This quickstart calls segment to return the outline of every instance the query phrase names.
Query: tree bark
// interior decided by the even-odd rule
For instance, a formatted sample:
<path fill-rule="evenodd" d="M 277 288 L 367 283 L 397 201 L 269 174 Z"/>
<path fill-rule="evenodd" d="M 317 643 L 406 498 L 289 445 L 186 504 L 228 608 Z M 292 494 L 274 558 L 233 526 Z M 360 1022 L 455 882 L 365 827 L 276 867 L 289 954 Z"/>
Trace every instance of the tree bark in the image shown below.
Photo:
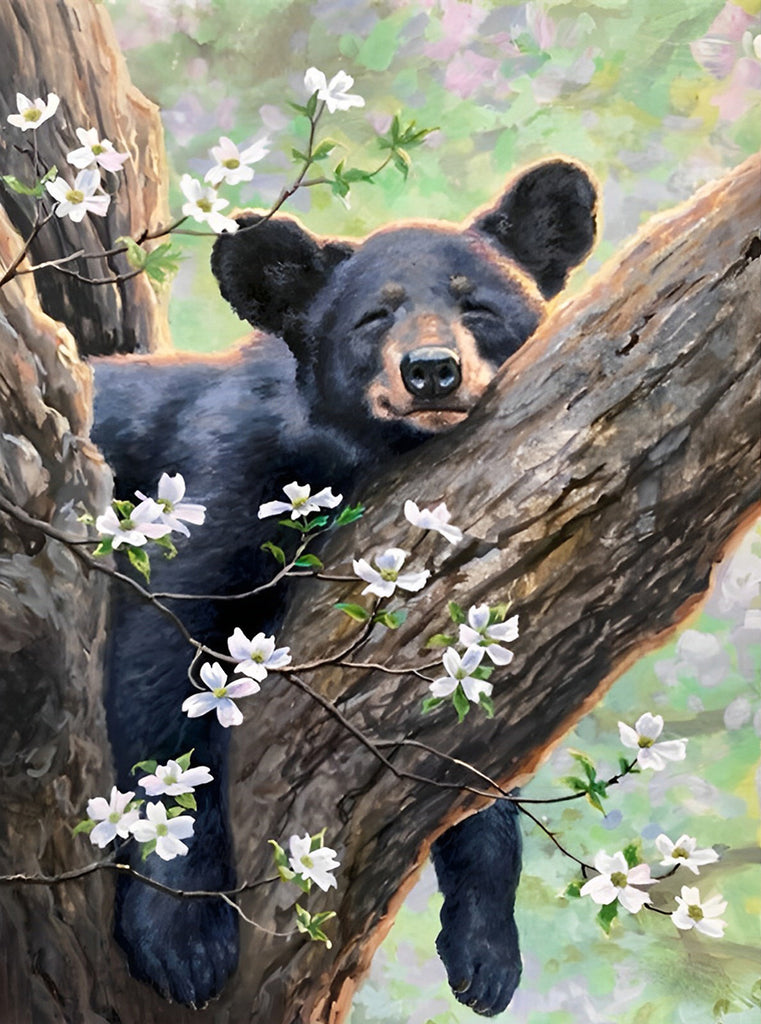
<path fill-rule="evenodd" d="M 625 666 L 685 617 L 707 586 L 711 567 L 759 505 L 759 161 L 753 159 L 676 210 L 656 218 L 573 302 L 556 306 L 536 336 L 507 365 L 467 423 L 399 464 L 362 497 L 371 509 L 359 525 L 339 532 L 324 555 L 330 567 L 348 567 L 351 558 L 395 543 L 435 568 L 430 584 L 408 602 L 409 618 L 396 632 L 377 628 L 354 660 L 409 665 L 431 660 L 423 639 L 447 628 L 446 602 L 511 601 L 522 622 L 514 663 L 494 676 L 496 716 L 491 722 L 476 710 L 458 727 L 450 705 L 424 717 L 419 709 L 427 684 L 416 677 L 334 665 L 302 676 L 371 738 L 414 738 L 473 764 L 505 784 L 519 782 Z M 437 834 L 487 799 L 394 776 L 326 710 L 288 682 L 272 678 L 249 723 L 236 733 L 232 801 L 240 878 L 253 881 L 273 875 L 268 837 L 284 843 L 292 832 L 325 825 L 342 862 L 337 893 L 309 895 L 309 909 L 336 908 L 331 950 L 298 936 L 286 940 L 243 925 L 241 967 L 219 1000 L 202 1012 L 172 1006 L 128 976 L 123 955 L 110 939 L 112 880 L 98 873 L 51 888 L 0 886 L 0 1019 L 9 1024 L 62 1021 L 181 1024 L 191 1021 L 335 1024 L 345 1019 L 352 994 Z M 104 585 L 60 545 L 0 515 L 1 711 L 0 872 L 57 873 L 95 859 L 87 841 L 67 834 L 91 794 L 108 791 L 109 763 L 100 694 Z M 38 306 L 29 274 L 0 291 L 0 489 L 29 513 L 75 534 L 67 502 L 102 508 L 108 497 L 108 473 L 87 443 L 90 373 L 76 358 L 72 336 Z M 107 98 L 102 68 L 90 66 L 71 81 L 69 123 L 73 130 L 86 112 L 115 143 L 126 108 L 135 114 L 129 209 L 133 235 L 145 212 L 139 202 L 145 184 L 149 110 L 118 75 Z M 147 290 L 130 296 L 64 283 L 56 306 L 39 273 L 40 293 L 92 351 L 87 303 L 96 302 L 116 349 L 143 348 L 164 329 L 161 311 Z M 334 601 L 358 598 L 359 586 L 305 580 L 282 635 L 300 663 L 341 650 L 360 627 L 332 609 Z M 0 13 L 1 33 L 30 48 L 17 88 L 33 97 L 62 86 L 34 73 L 58 64 L 36 33 L 31 1 L 12 0 Z M 428 506 L 443 498 L 468 537 L 455 549 L 410 527 L 400 515 L 405 497 Z M 241 897 L 244 912 L 271 931 L 291 931 L 295 888 L 271 884 Z M 119 57 L 84 44 L 88 33 L 107 31 L 102 9 L 79 0 L 55 6 L 80 61 L 91 51 L 115 67 Z M 473 784 L 473 776 L 423 751 L 385 749 L 395 766 L 440 781 Z M 17 250 L 18 239 L 7 221 L 0 226 L 5 266 Z M 41 258 L 70 251 L 79 243 L 64 238 Z M 72 144 L 60 138 L 53 162 Z"/>

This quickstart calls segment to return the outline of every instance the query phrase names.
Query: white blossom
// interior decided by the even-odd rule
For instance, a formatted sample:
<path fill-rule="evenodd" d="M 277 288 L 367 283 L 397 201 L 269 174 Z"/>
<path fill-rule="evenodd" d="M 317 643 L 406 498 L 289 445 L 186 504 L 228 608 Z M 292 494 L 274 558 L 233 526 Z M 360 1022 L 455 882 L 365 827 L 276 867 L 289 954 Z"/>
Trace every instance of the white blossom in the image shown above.
<path fill-rule="evenodd" d="M 342 70 L 338 72 L 328 83 L 325 74 L 315 67 L 310 67 L 305 74 L 304 84 L 311 97 L 316 92 L 319 100 L 324 101 L 330 113 L 340 110 L 346 110 L 352 107 L 363 107 L 365 103 L 364 99 L 356 94 L 349 94 L 348 90 L 354 85 L 354 79 Z"/>
<path fill-rule="evenodd" d="M 470 702 L 479 703 L 481 695 L 490 696 L 493 689 L 492 684 L 485 680 L 477 679 L 470 674 L 479 666 L 484 654 L 484 648 L 477 646 L 468 648 L 461 657 L 453 647 L 447 648 L 442 659 L 447 676 L 438 678 L 430 684 L 429 688 L 434 697 L 445 697 L 453 693 L 459 684 Z"/>
<path fill-rule="evenodd" d="M 631 913 L 638 913 L 649 900 L 648 894 L 635 887 L 653 884 L 655 880 L 651 878 L 649 865 L 641 863 L 630 869 L 622 851 L 609 856 L 603 851 L 599 851 L 594 858 L 594 867 L 600 873 L 585 883 L 580 890 L 580 896 L 589 895 L 597 905 L 606 905 L 612 903 L 617 899 L 622 906 Z"/>
<path fill-rule="evenodd" d="M 232 233 L 238 230 L 238 225 L 236 221 L 223 215 L 220 211 L 228 205 L 228 201 L 217 196 L 216 190 L 210 186 L 206 186 L 186 173 L 181 177 L 180 187 L 187 201 L 181 209 L 184 215 L 193 217 L 197 222 L 208 224 L 214 232 L 227 232 Z"/>
<path fill-rule="evenodd" d="M 130 157 L 128 152 L 121 153 L 116 151 L 112 142 L 107 139 L 99 139 L 99 133 L 97 128 L 86 129 L 78 127 L 76 134 L 82 146 L 68 153 L 66 158 L 68 162 L 81 170 L 92 166 L 97 165 L 110 172 L 117 172 L 121 170 L 125 161 Z"/>
<path fill-rule="evenodd" d="M 312 496 L 310 484 L 301 485 L 294 481 L 283 488 L 289 502 L 275 501 L 263 503 L 258 509 L 258 518 L 263 519 L 271 516 L 288 514 L 294 521 L 300 517 L 305 517 L 324 508 L 335 508 L 342 500 L 342 494 L 334 495 L 331 487 L 325 487 Z"/>
<path fill-rule="evenodd" d="M 428 570 L 415 573 L 399 573 L 408 553 L 397 548 L 390 548 L 375 557 L 375 568 L 364 559 L 353 560 L 353 570 L 358 577 L 369 584 L 363 589 L 362 594 L 370 593 L 380 597 L 389 597 L 393 595 L 397 587 L 410 592 L 416 592 L 423 588 L 430 574 Z"/>
<path fill-rule="evenodd" d="M 478 606 L 471 606 L 468 612 L 467 623 L 461 623 L 459 627 L 459 643 L 466 647 L 481 646 L 493 664 L 501 666 L 509 664 L 513 659 L 514 653 L 499 644 L 515 641 L 518 636 L 518 615 L 513 616 L 504 622 L 489 625 L 490 608 L 486 603 Z"/>
<path fill-rule="evenodd" d="M 135 795 L 134 792 L 121 793 L 116 786 L 112 787 L 109 802 L 103 797 L 96 797 L 89 800 L 87 806 L 87 813 L 89 818 L 100 823 L 91 830 L 89 837 L 91 842 L 102 849 L 117 836 L 125 839 L 129 837 L 131 826 L 139 819 L 139 809 L 125 810 Z"/>
<path fill-rule="evenodd" d="M 67 216 L 74 222 L 81 222 L 87 212 L 102 216 L 106 215 L 111 199 L 109 195 L 96 193 L 100 185 L 100 177 L 97 169 L 90 168 L 79 171 L 73 185 L 68 182 L 60 175 L 53 180 L 45 182 L 45 188 L 57 202 L 53 212 L 60 218 Z"/>
<path fill-rule="evenodd" d="M 210 693 L 196 693 L 187 698 L 180 708 L 191 718 L 199 717 L 211 711 L 215 711 L 219 722 L 224 728 L 239 724 L 243 721 L 243 715 L 232 699 L 259 693 L 260 687 L 257 682 L 249 678 L 236 680 L 229 684 L 223 667 L 217 662 L 202 664 L 200 671 L 201 679 L 209 689 Z"/>
<path fill-rule="evenodd" d="M 683 930 L 695 929 L 710 937 L 719 938 L 723 936 L 726 922 L 718 918 L 726 910 L 727 904 L 720 895 L 715 895 L 702 902 L 699 891 L 696 887 L 683 886 L 681 890 L 681 896 L 674 897 L 679 905 L 676 911 L 671 914 L 671 918 L 676 927 Z"/>
<path fill-rule="evenodd" d="M 186 856 L 189 847 L 182 840 L 190 837 L 193 833 L 195 821 L 191 816 L 181 815 L 168 819 L 166 808 L 162 802 L 150 802 L 145 807 L 147 818 L 136 821 L 131 827 L 131 831 L 136 840 L 141 843 L 156 841 L 155 851 L 161 859 L 168 861 L 177 856 Z"/>
<path fill-rule="evenodd" d="M 154 774 L 145 775 L 139 782 L 149 796 L 156 796 L 164 794 L 172 796 L 194 792 L 194 787 L 214 781 L 208 766 L 199 766 L 183 770 L 177 761 L 170 759 L 166 765 L 158 765 Z"/>
<path fill-rule="evenodd" d="M 683 833 L 674 844 L 665 834 L 661 833 L 654 841 L 663 858 L 661 865 L 671 867 L 682 865 L 697 875 L 699 874 L 699 867 L 719 860 L 718 852 L 710 848 L 696 849 L 696 839 Z"/>
<path fill-rule="evenodd" d="M 436 531 L 452 544 L 457 543 L 462 540 L 463 535 L 462 530 L 450 523 L 451 516 L 445 503 L 441 503 L 433 509 L 420 509 L 414 501 L 406 500 L 404 506 L 404 516 L 413 525 L 423 529 Z"/>
<path fill-rule="evenodd" d="M 54 115 L 58 108 L 60 101 L 59 97 L 53 93 L 48 93 L 47 102 L 38 97 L 32 100 L 18 91 L 16 98 L 18 113 L 9 115 L 6 121 L 24 131 L 31 129 L 35 130 L 45 121 Z"/>
<path fill-rule="evenodd" d="M 684 760 L 686 753 L 686 739 L 655 742 L 662 731 L 664 722 L 662 716 L 647 712 L 640 716 L 633 728 L 619 720 L 618 725 L 621 742 L 625 747 L 637 750 L 637 763 L 642 768 L 651 768 L 656 771 L 662 770 L 668 761 L 677 761 Z"/>
<path fill-rule="evenodd" d="M 110 505 L 103 514 L 97 517 L 95 526 L 101 535 L 112 537 L 112 546 L 115 550 L 122 544 L 139 547 L 145 545 L 149 539 L 156 539 L 166 536 L 170 531 L 169 526 L 159 520 L 162 508 L 151 499 L 145 499 L 138 504 L 128 517 L 120 520 Z"/>
<path fill-rule="evenodd" d="M 236 627 L 231 637 L 228 638 L 227 643 L 230 654 L 238 663 L 233 671 L 242 673 L 260 682 L 265 679 L 269 671 L 282 669 L 291 663 L 290 647 L 276 648 L 275 636 L 267 636 L 261 631 L 249 640 L 240 628 Z"/>
<path fill-rule="evenodd" d="M 204 180 L 215 188 L 223 182 L 229 185 L 234 185 L 251 180 L 254 176 L 254 172 L 250 165 L 263 159 L 269 152 L 269 140 L 265 138 L 240 151 L 235 143 L 225 135 L 219 138 L 219 145 L 211 148 L 211 153 L 216 163 L 205 175 Z"/>
<path fill-rule="evenodd" d="M 335 850 L 325 847 L 321 847 L 310 852 L 311 838 L 307 832 L 303 837 L 292 835 L 289 840 L 290 854 L 289 860 L 291 869 L 305 879 L 313 881 L 321 890 L 326 891 L 332 886 L 337 888 L 336 878 L 330 872 L 340 866 L 340 862 L 335 858 L 336 854 Z"/>
<path fill-rule="evenodd" d="M 162 472 L 158 486 L 158 496 L 156 504 L 160 506 L 159 520 L 171 530 L 189 536 L 190 532 L 182 520 L 199 526 L 204 523 L 206 509 L 204 505 L 185 502 L 183 500 L 186 485 L 183 477 L 179 472 L 172 477 Z M 151 500 L 140 491 L 135 491 L 136 495 L 143 500 Z"/>

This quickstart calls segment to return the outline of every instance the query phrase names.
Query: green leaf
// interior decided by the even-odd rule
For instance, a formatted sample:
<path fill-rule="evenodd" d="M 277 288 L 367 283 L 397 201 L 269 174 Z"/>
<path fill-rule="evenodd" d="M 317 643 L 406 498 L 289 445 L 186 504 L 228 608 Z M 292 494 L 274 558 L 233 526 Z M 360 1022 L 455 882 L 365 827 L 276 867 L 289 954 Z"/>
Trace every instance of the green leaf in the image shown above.
<path fill-rule="evenodd" d="M 129 518 L 136 506 L 130 501 L 113 499 L 112 504 L 115 511 L 123 518 Z"/>
<path fill-rule="evenodd" d="M 308 164 L 309 162 L 307 155 L 296 149 L 292 147 L 291 152 L 292 158 L 303 163 Z"/>
<path fill-rule="evenodd" d="M 592 806 L 604 815 L 606 812 L 598 794 L 590 788 L 587 792 L 587 799 Z"/>
<path fill-rule="evenodd" d="M 197 803 L 193 793 L 185 793 L 183 794 L 178 794 L 174 796 L 175 801 L 179 806 L 180 810 L 184 809 L 191 810 L 197 810 Z"/>
<path fill-rule="evenodd" d="M 321 927 L 325 922 L 336 916 L 335 911 L 328 911 L 322 912 L 312 915 L 298 904 L 295 905 L 296 915 L 296 925 L 299 932 L 306 934 L 314 941 L 324 941 L 329 950 L 332 944 L 324 932 Z"/>
<path fill-rule="evenodd" d="M 143 269 L 146 263 L 148 254 L 135 240 L 128 236 L 119 236 L 115 242 L 125 245 L 126 251 L 125 255 L 129 265 L 136 269 Z"/>
<path fill-rule="evenodd" d="M 502 623 L 505 619 L 510 608 L 509 603 L 500 603 L 490 608 L 488 624 L 491 625 L 498 623 Z"/>
<path fill-rule="evenodd" d="M 488 681 L 494 670 L 494 666 L 480 664 L 470 673 L 473 678 Z"/>
<path fill-rule="evenodd" d="M 400 125 L 399 114 L 394 114 L 390 128 L 390 136 L 394 146 L 399 140 L 401 127 Z"/>
<path fill-rule="evenodd" d="M 154 543 L 158 545 L 162 550 L 165 558 L 170 559 L 174 558 L 177 554 L 177 549 L 170 536 L 168 534 L 162 537 L 154 539 Z"/>
<path fill-rule="evenodd" d="M 329 515 L 320 515 L 306 521 L 304 525 L 304 532 L 306 532 L 323 527 L 329 522 Z"/>
<path fill-rule="evenodd" d="M 300 114 L 305 116 L 309 116 L 306 106 L 301 105 L 291 101 L 287 101 L 287 105 Z"/>
<path fill-rule="evenodd" d="M 358 504 L 355 506 L 348 506 L 341 511 L 334 523 L 335 526 L 340 526 L 347 525 L 361 518 L 365 510 L 364 506 Z"/>
<path fill-rule="evenodd" d="M 399 610 L 378 612 L 372 621 L 385 626 L 390 629 L 397 629 L 405 620 L 408 614 L 406 610 L 402 609 Z"/>
<path fill-rule="evenodd" d="M 577 792 L 587 792 L 588 788 L 588 783 L 585 781 L 575 776 L 567 776 L 560 779 L 561 782 Z"/>
<path fill-rule="evenodd" d="M 450 617 L 454 623 L 458 625 L 466 622 L 467 618 L 466 614 L 460 605 L 453 601 L 448 602 L 448 609 Z"/>
<path fill-rule="evenodd" d="M 470 703 L 459 683 L 452 695 L 452 702 L 458 717 L 458 723 L 461 723 L 470 710 Z"/>
<path fill-rule="evenodd" d="M 312 161 L 318 161 L 326 158 L 338 144 L 336 141 L 328 138 L 320 142 L 318 146 L 313 149 L 312 154 Z"/>
<path fill-rule="evenodd" d="M 18 194 L 37 197 L 38 198 L 43 195 L 43 187 L 39 182 L 32 186 L 27 186 L 14 175 L 4 175 L 0 178 L 10 190 Z"/>
<path fill-rule="evenodd" d="M 621 756 L 618 761 L 620 774 L 627 774 L 629 771 L 629 762 L 625 757 Z"/>
<path fill-rule="evenodd" d="M 95 821 L 88 818 L 81 821 L 72 829 L 72 834 L 75 835 L 82 833 L 89 834 L 96 825 Z"/>
<path fill-rule="evenodd" d="M 571 898 L 580 898 L 580 891 L 584 884 L 584 881 L 580 879 L 575 879 L 569 883 L 564 892 L 564 896 Z"/>
<path fill-rule="evenodd" d="M 191 750 L 179 756 L 175 760 L 183 772 L 188 770 L 193 752 L 195 748 L 191 748 Z"/>
<path fill-rule="evenodd" d="M 441 633 L 439 634 L 435 634 L 427 639 L 425 646 L 429 648 L 437 648 L 450 646 L 456 643 L 456 638 L 454 635 Z"/>
<path fill-rule="evenodd" d="M 102 538 L 93 552 L 93 556 L 105 556 L 110 555 L 113 551 L 113 537 L 109 535 Z"/>
<path fill-rule="evenodd" d="M 275 558 L 280 565 L 285 565 L 286 561 L 285 555 L 282 548 L 269 541 L 261 545 L 261 550 L 270 552 Z"/>
<path fill-rule="evenodd" d="M 371 183 L 374 183 L 373 173 L 359 168 L 351 168 L 342 173 L 342 180 L 348 183 L 354 183 L 360 181 Z"/>
<path fill-rule="evenodd" d="M 278 520 L 278 525 L 293 529 L 303 534 L 303 533 L 307 532 L 307 527 L 303 524 L 296 520 L 288 519 Z"/>
<path fill-rule="evenodd" d="M 171 819 L 177 817 L 183 813 L 184 808 L 180 805 L 176 805 L 168 808 L 167 813 L 167 817 Z"/>
<path fill-rule="evenodd" d="M 495 711 L 493 702 L 491 698 L 485 694 L 482 693 L 479 698 L 479 703 L 488 718 L 493 718 Z"/>
<path fill-rule="evenodd" d="M 149 855 L 155 851 L 157 843 L 156 838 L 140 845 L 142 846 L 141 853 L 141 857 L 144 862 Z"/>
<path fill-rule="evenodd" d="M 613 920 L 617 917 L 618 911 L 618 901 L 616 898 L 612 903 L 602 906 L 596 917 L 596 919 L 606 934 L 610 934 L 611 927 Z"/>
<path fill-rule="evenodd" d="M 315 91 L 308 101 L 306 105 L 306 114 L 311 120 L 314 116 L 318 102 L 318 98 L 317 91 Z"/>
<path fill-rule="evenodd" d="M 167 279 L 172 277 L 179 271 L 179 263 L 185 258 L 181 249 L 174 247 L 171 242 L 165 242 L 147 253 L 144 265 L 144 271 L 152 283 L 161 284 L 165 283 Z"/>
<path fill-rule="evenodd" d="M 569 748 L 568 752 L 574 760 L 582 766 L 590 781 L 593 781 L 596 777 L 596 769 L 594 763 L 590 757 L 584 752 Z"/>
<path fill-rule="evenodd" d="M 402 175 L 405 180 L 407 179 L 411 162 L 409 157 L 405 150 L 401 149 L 394 149 L 392 157 L 392 161 L 395 167 Z"/>
<path fill-rule="evenodd" d="M 154 759 L 150 759 L 137 762 L 130 770 L 131 774 L 134 774 L 138 769 L 148 774 L 154 774 L 156 770 L 158 762 Z"/>
<path fill-rule="evenodd" d="M 342 611 L 355 621 L 363 622 L 369 620 L 369 612 L 364 608 L 356 604 L 344 602 L 339 602 L 333 605 L 337 609 Z"/>
<path fill-rule="evenodd" d="M 52 165 L 45 173 L 40 180 L 40 185 L 43 185 L 48 182 L 56 179 L 58 174 L 58 169 L 56 165 Z"/>
<path fill-rule="evenodd" d="M 422 700 L 422 709 L 423 713 L 428 713 L 439 706 L 444 703 L 444 699 L 439 697 L 429 697 Z"/>
<path fill-rule="evenodd" d="M 350 190 L 349 186 L 346 182 L 339 178 L 335 178 L 331 185 L 331 189 L 332 193 L 338 196 L 343 197 L 347 196 Z"/>
<path fill-rule="evenodd" d="M 131 546 L 127 546 L 127 552 L 129 560 L 135 569 L 143 575 L 147 582 L 150 580 L 150 562 L 149 557 L 142 547 L 139 548 Z"/>
<path fill-rule="evenodd" d="M 323 847 L 325 834 L 327 829 L 325 827 L 319 832 L 312 836 L 310 836 L 310 853 Z"/>
<path fill-rule="evenodd" d="M 640 863 L 639 843 L 635 841 L 625 846 L 622 851 L 627 863 L 627 866 L 631 869 Z"/>
<path fill-rule="evenodd" d="M 95 518 L 90 512 L 85 512 L 77 517 L 77 521 L 91 526 L 95 526 Z"/>
<path fill-rule="evenodd" d="M 325 567 L 323 563 L 315 554 L 306 553 L 298 557 L 294 563 L 294 566 L 300 568 L 310 568 L 321 569 Z"/>

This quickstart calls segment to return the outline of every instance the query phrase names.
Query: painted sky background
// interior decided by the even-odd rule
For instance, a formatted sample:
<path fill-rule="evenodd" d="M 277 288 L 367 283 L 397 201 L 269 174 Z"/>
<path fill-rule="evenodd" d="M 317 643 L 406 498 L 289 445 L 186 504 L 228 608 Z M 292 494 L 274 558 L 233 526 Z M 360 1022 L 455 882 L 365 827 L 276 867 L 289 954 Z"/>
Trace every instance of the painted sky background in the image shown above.
<path fill-rule="evenodd" d="M 298 193 L 286 208 L 318 234 L 357 236 L 406 216 L 460 220 L 498 195 L 513 168 L 557 153 L 584 161 L 601 184 L 602 236 L 590 261 L 570 282 L 573 291 L 653 213 L 672 206 L 758 149 L 761 139 L 761 25 L 759 0 L 549 0 L 525 3 L 377 0 L 119 0 L 109 5 L 134 81 L 162 108 L 177 211 L 181 202 L 177 182 L 184 171 L 201 176 L 211 164 L 207 151 L 225 133 L 241 146 L 269 135 L 272 150 L 251 183 L 223 191 L 235 206 L 269 206 L 294 173 L 290 149 L 304 147 L 304 125 L 286 101 L 304 102 L 303 73 L 309 65 L 351 73 L 367 107 L 324 117 L 324 132 L 341 145 L 334 153 L 349 166 L 371 169 L 383 158 L 374 138 L 396 114 L 439 129 L 414 153 L 408 181 L 389 168 L 372 185 L 356 185 L 347 210 L 324 186 Z M 656 863 L 655 835 L 688 833 L 722 851 L 722 860 L 696 880 L 704 896 L 720 891 L 729 902 L 724 940 L 677 932 L 667 917 L 623 915 L 608 939 L 596 924 L 591 903 L 561 897 L 575 870 L 538 831 L 525 828 L 525 864 L 517 911 L 524 956 L 524 978 L 511 1007 L 499 1020 L 516 1024 L 756 1024 L 761 998 L 758 959 L 761 897 L 756 840 L 758 813 L 754 782 L 761 730 L 761 532 L 758 525 L 720 572 L 708 605 L 667 647 L 638 663 L 541 769 L 527 791 L 531 796 L 558 795 L 573 766 L 567 747 L 583 748 L 596 760 L 601 775 L 617 770 L 619 717 L 631 723 L 646 709 L 664 715 L 667 735 L 688 737 L 688 760 L 663 773 L 635 776 L 612 791 L 606 818 L 581 802 L 551 816 L 568 846 L 588 859 L 639 838 L 644 859 Z M 408 900 L 355 1002 L 351 1024 L 473 1024 L 478 1018 L 451 998 L 434 948 L 439 900 L 430 868 Z M 171 314 L 175 345 L 191 349 L 223 348 L 247 332 L 219 297 L 208 269 L 209 239 L 182 239 L 188 253 L 172 292 Z M 531 624 L 523 622 L 521 642 L 530 642 Z M 674 879 L 674 893 L 694 877 Z"/>

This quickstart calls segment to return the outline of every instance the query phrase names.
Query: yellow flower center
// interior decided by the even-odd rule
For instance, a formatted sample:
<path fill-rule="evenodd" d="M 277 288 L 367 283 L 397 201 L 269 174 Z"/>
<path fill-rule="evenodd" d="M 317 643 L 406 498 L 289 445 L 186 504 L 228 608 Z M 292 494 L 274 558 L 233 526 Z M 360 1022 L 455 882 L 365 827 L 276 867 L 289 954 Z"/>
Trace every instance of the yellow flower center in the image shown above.
<path fill-rule="evenodd" d="M 394 581 L 397 579 L 398 575 L 397 571 L 390 569 L 381 569 L 380 572 L 381 578 L 385 581 Z"/>
<path fill-rule="evenodd" d="M 618 888 L 625 888 L 627 884 L 627 876 L 622 872 L 614 872 L 611 876 L 611 880 L 612 884 Z"/>
<path fill-rule="evenodd" d="M 37 122 L 42 115 L 42 111 L 36 107 L 29 107 L 22 115 L 25 121 L 32 122 Z"/>
<path fill-rule="evenodd" d="M 108 820 L 111 823 L 116 824 L 120 821 L 121 815 L 117 812 L 114 811 L 109 815 Z"/>
<path fill-rule="evenodd" d="M 688 859 L 689 855 L 687 851 L 683 848 L 679 847 L 675 847 L 672 852 L 671 856 L 675 859 Z"/>
<path fill-rule="evenodd" d="M 240 165 L 240 160 L 236 158 L 230 158 L 222 161 L 222 166 L 228 169 L 237 169 Z"/>
<path fill-rule="evenodd" d="M 163 836 L 168 834 L 168 828 L 166 824 L 161 823 L 156 826 L 156 832 L 157 836 Z"/>
<path fill-rule="evenodd" d="M 308 869 L 312 869 L 314 867 L 314 863 L 311 857 L 307 853 L 300 858 L 301 864 Z"/>
<path fill-rule="evenodd" d="M 177 784 L 177 779 L 175 775 L 171 774 L 165 774 L 163 781 L 165 785 L 173 785 Z"/>
<path fill-rule="evenodd" d="M 697 922 L 703 919 L 704 917 L 703 911 L 699 905 L 688 905 L 688 916 L 693 920 Z"/>
<path fill-rule="evenodd" d="M 638 740 L 638 744 L 640 748 L 649 748 L 654 744 L 654 740 L 650 738 L 643 736 L 639 736 Z"/>
<path fill-rule="evenodd" d="M 92 154 L 96 156 L 100 155 L 105 152 L 105 147 L 104 147 L 98 143 L 91 147 Z"/>
<path fill-rule="evenodd" d="M 84 200 L 85 197 L 83 191 L 76 189 L 70 189 L 65 196 L 66 201 L 74 205 L 81 204 Z"/>
<path fill-rule="evenodd" d="M 227 686 L 223 686 L 213 690 L 212 692 L 215 697 L 219 699 L 225 696 L 227 691 Z"/>
<path fill-rule="evenodd" d="M 212 212 L 212 204 L 210 200 L 206 198 L 202 198 L 197 201 L 197 205 L 199 209 L 206 213 Z"/>

